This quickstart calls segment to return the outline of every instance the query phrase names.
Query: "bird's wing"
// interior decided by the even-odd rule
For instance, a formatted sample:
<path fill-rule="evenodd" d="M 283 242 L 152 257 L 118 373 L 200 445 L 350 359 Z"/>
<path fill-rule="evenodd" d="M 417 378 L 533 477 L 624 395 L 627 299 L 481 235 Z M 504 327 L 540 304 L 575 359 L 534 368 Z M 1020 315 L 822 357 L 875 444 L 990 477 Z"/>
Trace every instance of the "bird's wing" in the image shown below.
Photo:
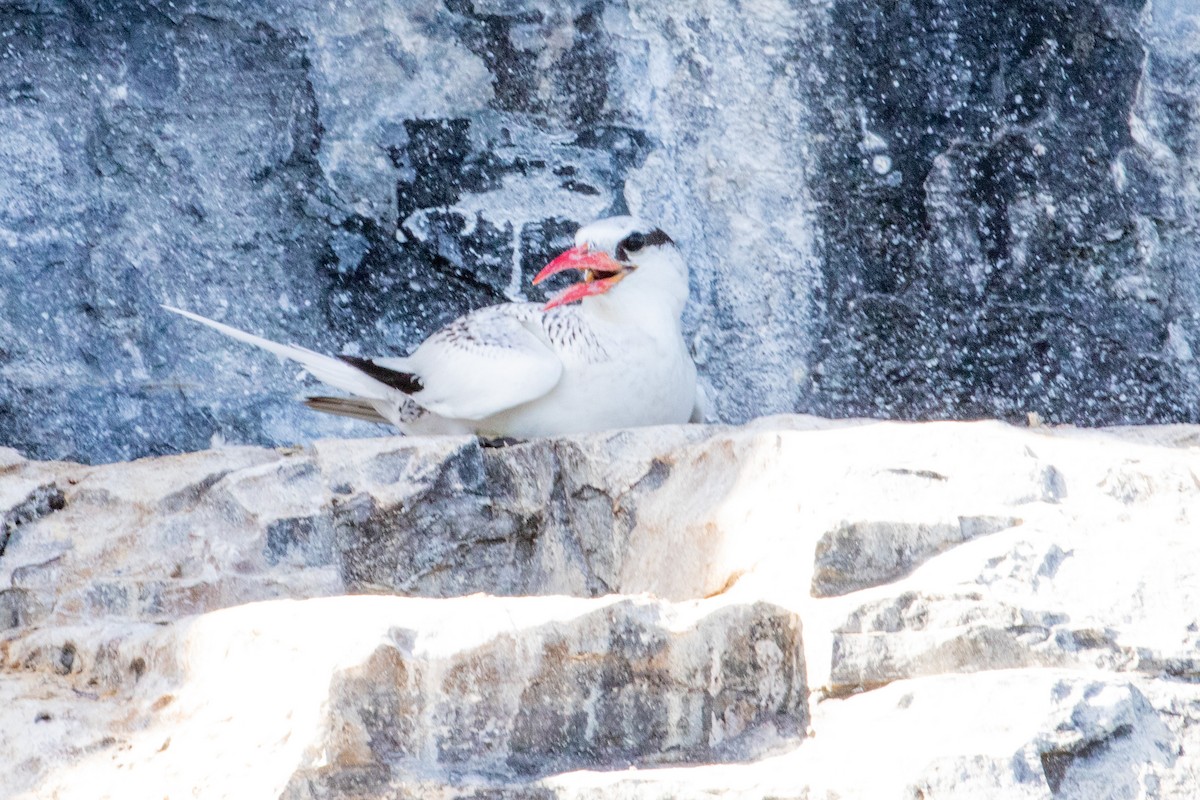
<path fill-rule="evenodd" d="M 542 329 L 541 311 L 536 304 L 509 303 L 478 310 L 460 318 L 431 336 L 406 359 L 374 359 L 380 367 L 413 372 L 423 387 L 410 397 L 422 406 L 440 416 L 468 420 L 480 420 L 543 396 L 557 385 L 563 372 L 563 364 Z"/>
<path fill-rule="evenodd" d="M 385 383 L 372 377 L 357 367 L 341 359 L 330 357 L 302 347 L 277 343 L 245 332 L 181 309 L 163 305 L 164 309 L 214 329 L 232 338 L 261 348 L 278 356 L 296 361 L 322 382 L 361 397 L 382 400 L 396 397 L 395 391 Z"/>

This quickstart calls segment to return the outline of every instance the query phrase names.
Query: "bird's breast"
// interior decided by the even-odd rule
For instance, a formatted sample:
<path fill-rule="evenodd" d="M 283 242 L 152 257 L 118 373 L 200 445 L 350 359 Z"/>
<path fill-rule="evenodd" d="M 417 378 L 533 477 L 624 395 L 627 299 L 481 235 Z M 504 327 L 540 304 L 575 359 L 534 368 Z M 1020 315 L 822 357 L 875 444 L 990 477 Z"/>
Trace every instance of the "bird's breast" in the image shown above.
<path fill-rule="evenodd" d="M 602 339 L 606 357 L 598 360 L 586 356 L 575 362 L 567 362 L 560 383 L 547 399 L 548 403 L 572 409 L 580 417 L 588 416 L 592 430 L 687 422 L 690 417 L 695 398 L 695 367 L 686 351 L 681 335 L 666 337 L 626 330 Z"/>

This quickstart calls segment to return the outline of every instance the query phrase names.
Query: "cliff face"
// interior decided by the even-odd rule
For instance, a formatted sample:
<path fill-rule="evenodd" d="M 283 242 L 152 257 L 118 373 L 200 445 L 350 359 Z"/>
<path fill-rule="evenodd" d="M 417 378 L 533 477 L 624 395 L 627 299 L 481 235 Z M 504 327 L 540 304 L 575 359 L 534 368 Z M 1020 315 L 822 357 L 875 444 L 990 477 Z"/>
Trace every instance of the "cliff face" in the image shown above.
<path fill-rule="evenodd" d="M 10 451 L 0 460 L 0 753 L 0 795 L 27 798 L 163 796 L 186 788 L 205 797 L 368 798 L 825 797 L 1195 797 L 1200 721 L 1197 669 L 1200 545 L 1193 534 L 1200 487 L 1196 427 L 1096 431 L 1017 429 L 994 423 L 837 423 L 781 416 L 744 428 L 680 427 L 605 434 L 481 450 L 473 439 L 324 441 L 288 450 L 233 448 L 98 467 L 23 460 Z"/>
<path fill-rule="evenodd" d="M 449 2 L 441 4 L 337 3 L 8 3 L 0 11 L 0 388 L 0 440 L 36 457 L 100 461 L 206 447 L 212 438 L 270 445 L 371 431 L 295 409 L 295 371 L 241 351 L 158 312 L 165 300 L 268 335 L 338 352 L 401 352 L 456 313 L 526 292 L 530 277 L 582 221 L 628 209 L 658 221 L 683 245 L 695 272 L 687 329 L 720 420 L 798 409 L 833 416 L 1023 417 L 1092 424 L 1196 419 L 1200 383 L 1192 353 L 1199 309 L 1200 37 L 1193 3 L 1007 2 L 707 2 L 629 6 L 623 3 Z"/>

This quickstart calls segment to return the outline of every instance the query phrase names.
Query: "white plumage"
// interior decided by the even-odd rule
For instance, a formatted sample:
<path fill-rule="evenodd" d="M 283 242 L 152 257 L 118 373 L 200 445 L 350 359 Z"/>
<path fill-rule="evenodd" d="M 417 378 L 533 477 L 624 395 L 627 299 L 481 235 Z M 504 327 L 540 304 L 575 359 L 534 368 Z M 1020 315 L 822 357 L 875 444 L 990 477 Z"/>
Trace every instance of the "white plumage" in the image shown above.
<path fill-rule="evenodd" d="M 330 357 L 295 345 L 282 345 L 174 307 L 163 307 L 238 340 L 298 362 L 322 382 L 354 396 L 349 398 L 317 397 L 306 402 L 317 410 L 395 425 L 406 433 L 476 433 L 487 436 L 532 437 L 698 420 L 696 373 L 682 336 L 680 319 L 688 294 L 688 271 L 682 256 L 667 235 L 635 217 L 613 217 L 581 228 L 576 235 L 576 246 L 549 264 L 533 282 L 567 269 L 581 270 L 584 280 L 555 295 L 544 307 L 534 303 L 505 303 L 470 312 L 430 336 L 406 358 Z"/>

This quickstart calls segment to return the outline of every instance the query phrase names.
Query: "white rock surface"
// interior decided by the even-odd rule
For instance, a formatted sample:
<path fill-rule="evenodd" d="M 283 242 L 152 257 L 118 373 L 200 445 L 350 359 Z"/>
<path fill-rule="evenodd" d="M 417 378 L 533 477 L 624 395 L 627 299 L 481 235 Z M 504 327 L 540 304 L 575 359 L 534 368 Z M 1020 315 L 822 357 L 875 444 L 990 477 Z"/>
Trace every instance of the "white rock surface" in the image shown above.
<path fill-rule="evenodd" d="M 1200 489 L 1200 428 L 1183 426 L 1098 430 L 1016 428 L 995 423 L 879 423 L 778 416 L 741 428 L 661 428 L 481 449 L 470 439 L 326 441 L 291 451 L 239 448 L 97 467 L 0 457 L 0 610 L 1 797 L 362 797 L 1193 798 L 1200 794 L 1200 541 L 1194 534 Z"/>

